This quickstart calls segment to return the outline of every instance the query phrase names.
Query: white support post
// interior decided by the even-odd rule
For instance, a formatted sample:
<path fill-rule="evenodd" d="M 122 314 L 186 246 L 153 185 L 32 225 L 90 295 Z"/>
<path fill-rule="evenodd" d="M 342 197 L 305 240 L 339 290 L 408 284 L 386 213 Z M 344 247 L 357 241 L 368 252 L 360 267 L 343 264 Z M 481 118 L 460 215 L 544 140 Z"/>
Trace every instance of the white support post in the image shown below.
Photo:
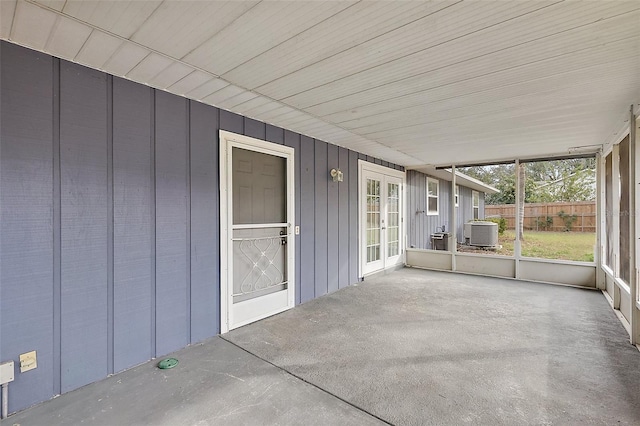
<path fill-rule="evenodd" d="M 638 152 L 637 146 L 639 142 L 638 131 L 638 123 L 634 111 L 634 106 L 631 104 L 629 123 L 630 127 L 629 154 L 630 163 L 629 168 L 629 207 L 629 211 L 632 215 L 630 221 L 630 250 L 629 254 L 631 262 L 632 272 L 630 279 L 631 313 L 630 324 L 630 343 L 636 345 L 640 340 L 640 315 L 638 303 L 639 262 L 638 255 L 640 248 L 638 248 L 639 241 L 638 232 L 640 228 L 640 218 L 638 218 L 637 205 L 637 197 L 640 191 L 636 169 L 639 165 Z"/>
<path fill-rule="evenodd" d="M 449 226 L 451 234 L 449 244 L 449 248 L 451 252 L 452 260 L 452 271 L 456 271 L 456 263 L 457 241 L 457 213 L 455 197 L 456 185 L 457 180 L 456 177 L 456 167 L 457 166 L 453 165 L 451 170 L 452 176 L 451 186 L 450 209 L 450 226 Z"/>
<path fill-rule="evenodd" d="M 605 157 L 599 152 L 596 157 L 596 245 L 594 251 L 594 260 L 596 263 L 596 287 L 601 290 L 606 290 L 605 275 L 603 268 L 605 256 L 603 243 L 606 239 L 604 235 L 606 227 L 605 185 Z"/>
<path fill-rule="evenodd" d="M 520 216 L 519 212 L 520 206 L 520 200 L 521 196 L 520 191 L 520 172 L 519 174 L 520 161 L 515 159 L 515 168 L 514 166 L 516 188 L 515 195 L 515 237 L 514 246 L 515 268 L 515 277 L 513 278 L 520 279 L 519 263 L 521 254 L 521 242 L 519 233 L 520 225 Z"/>
<path fill-rule="evenodd" d="M 619 144 L 613 145 L 612 154 L 612 210 L 610 211 L 613 227 L 613 236 L 612 240 L 613 248 L 613 261 L 611 266 L 613 270 L 614 277 L 618 279 L 620 275 L 619 271 L 620 243 L 620 184 L 619 149 Z M 620 309 L 621 297 L 621 292 L 617 283 L 614 287 L 614 293 L 612 296 L 614 309 Z"/>

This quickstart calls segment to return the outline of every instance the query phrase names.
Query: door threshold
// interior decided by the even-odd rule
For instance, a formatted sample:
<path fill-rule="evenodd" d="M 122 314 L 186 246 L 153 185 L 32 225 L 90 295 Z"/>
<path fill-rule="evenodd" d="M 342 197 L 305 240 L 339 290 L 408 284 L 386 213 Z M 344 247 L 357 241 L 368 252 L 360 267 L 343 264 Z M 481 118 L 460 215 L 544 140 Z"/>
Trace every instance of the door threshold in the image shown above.
<path fill-rule="evenodd" d="M 374 278 L 378 276 L 381 276 L 389 274 L 405 267 L 404 263 L 400 263 L 398 264 L 390 267 L 364 275 L 364 276 L 361 281 L 365 281 L 365 279 L 370 279 Z"/>

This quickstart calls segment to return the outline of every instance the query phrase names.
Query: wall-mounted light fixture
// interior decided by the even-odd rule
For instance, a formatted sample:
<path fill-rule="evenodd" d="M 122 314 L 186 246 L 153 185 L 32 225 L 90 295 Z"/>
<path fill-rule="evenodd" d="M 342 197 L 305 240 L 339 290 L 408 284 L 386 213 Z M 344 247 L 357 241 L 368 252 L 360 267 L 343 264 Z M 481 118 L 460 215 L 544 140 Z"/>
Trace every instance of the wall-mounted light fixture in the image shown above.
<path fill-rule="evenodd" d="M 343 180 L 343 173 L 341 170 L 333 168 L 333 169 L 330 170 L 330 175 L 332 178 L 334 182 L 342 182 Z"/>

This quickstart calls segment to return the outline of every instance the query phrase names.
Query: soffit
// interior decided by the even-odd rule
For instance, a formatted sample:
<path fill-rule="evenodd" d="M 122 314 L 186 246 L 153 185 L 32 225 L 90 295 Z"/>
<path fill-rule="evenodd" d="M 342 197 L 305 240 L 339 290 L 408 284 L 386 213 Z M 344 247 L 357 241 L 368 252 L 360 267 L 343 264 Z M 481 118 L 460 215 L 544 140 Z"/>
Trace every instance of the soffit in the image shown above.
<path fill-rule="evenodd" d="M 444 165 L 564 154 L 578 146 L 593 151 L 603 144 L 626 117 L 629 105 L 640 101 L 640 4 L 636 1 L 590 2 L 566 1 L 515 1 L 495 2 L 461 1 L 416 2 L 408 1 L 113 1 L 3 0 L 0 4 L 0 38 L 123 77 L 406 166 Z"/>

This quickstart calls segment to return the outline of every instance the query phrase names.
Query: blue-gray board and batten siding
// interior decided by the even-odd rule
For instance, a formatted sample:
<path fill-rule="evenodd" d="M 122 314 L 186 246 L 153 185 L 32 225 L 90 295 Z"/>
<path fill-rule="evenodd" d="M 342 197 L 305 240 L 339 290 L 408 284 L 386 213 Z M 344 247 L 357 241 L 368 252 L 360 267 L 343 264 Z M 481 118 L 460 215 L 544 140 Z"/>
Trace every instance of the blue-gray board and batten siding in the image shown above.
<path fill-rule="evenodd" d="M 452 196 L 451 185 L 450 181 L 439 180 L 438 215 L 427 215 L 427 175 L 417 171 L 409 170 L 406 175 L 408 189 L 407 193 L 408 247 L 427 249 L 432 249 L 431 236 L 434 232 L 439 232 L 444 225 L 446 232 L 451 232 L 450 203 L 450 197 Z M 459 198 L 457 216 L 457 242 L 464 243 L 463 224 L 473 219 L 472 189 L 459 185 Z M 479 218 L 484 218 L 484 193 L 479 191 Z"/>
<path fill-rule="evenodd" d="M 358 281 L 358 224 L 357 181 L 358 159 L 381 161 L 320 141 L 2 41 L 0 45 L 0 329 L 0 361 L 16 360 L 21 353 L 37 350 L 38 368 L 18 375 L 11 385 L 9 409 L 13 412 L 219 333 L 219 155 L 218 136 L 221 129 L 295 148 L 296 220 L 302 231 L 296 238 L 296 303 L 305 302 Z M 336 167 L 343 170 L 345 181 L 339 184 L 329 180 L 329 169 Z"/>

